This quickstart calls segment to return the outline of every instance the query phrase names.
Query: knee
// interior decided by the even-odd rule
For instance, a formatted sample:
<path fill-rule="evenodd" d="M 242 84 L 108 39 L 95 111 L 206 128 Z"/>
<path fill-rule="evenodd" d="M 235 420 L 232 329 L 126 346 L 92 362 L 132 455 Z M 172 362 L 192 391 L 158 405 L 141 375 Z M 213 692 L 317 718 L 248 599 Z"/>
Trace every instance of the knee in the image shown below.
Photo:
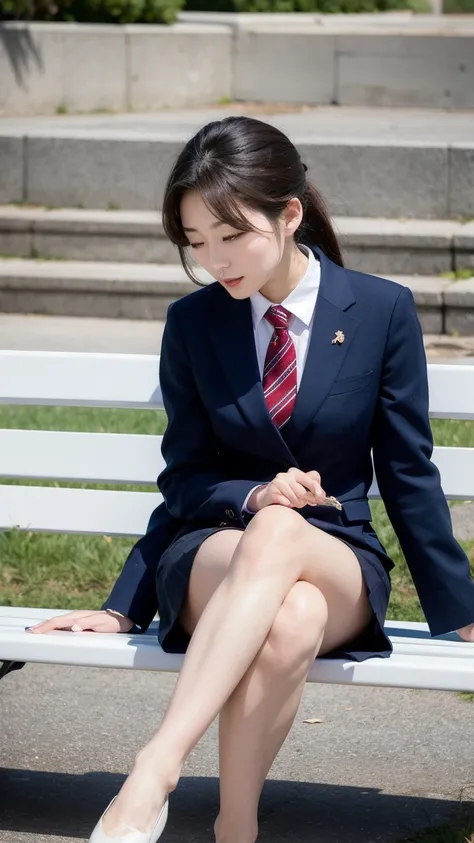
<path fill-rule="evenodd" d="M 289 564 L 295 556 L 290 553 L 294 548 L 301 530 L 305 528 L 306 522 L 297 511 L 281 505 L 272 505 L 264 508 L 254 515 L 244 534 L 246 552 L 241 561 L 247 559 L 253 573 L 262 566 L 265 570 L 270 566 L 274 573 L 278 560 Z"/>
<path fill-rule="evenodd" d="M 293 666 L 314 656 L 318 643 L 322 640 L 328 619 L 328 607 L 325 597 L 318 588 L 305 581 L 298 581 L 289 592 L 277 615 L 264 645 L 263 657 L 267 663 L 280 671 L 289 669 Z"/>
<path fill-rule="evenodd" d="M 267 538 L 276 539 L 295 535 L 304 520 L 298 511 L 289 507 L 275 504 L 271 506 L 266 506 L 254 515 L 247 529 L 249 533 L 263 532 Z"/>

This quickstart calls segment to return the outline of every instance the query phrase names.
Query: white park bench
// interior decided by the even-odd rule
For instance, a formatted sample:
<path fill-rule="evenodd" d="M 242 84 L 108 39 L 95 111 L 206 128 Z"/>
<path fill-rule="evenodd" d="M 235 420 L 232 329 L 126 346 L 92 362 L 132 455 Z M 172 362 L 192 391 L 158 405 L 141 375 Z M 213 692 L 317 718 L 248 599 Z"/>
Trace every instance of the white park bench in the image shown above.
<path fill-rule="evenodd" d="M 156 477 L 163 465 L 159 436 L 125 434 L 0 430 L 0 477 L 9 478 L 155 486 L 155 491 L 145 492 L 11 485 L 0 485 L 0 530 L 15 528 L 19 530 L 123 536 L 138 536 L 144 534 L 150 513 L 162 498 L 156 491 Z M 156 409 L 162 407 L 157 356 L 0 351 L 0 403 L 8 405 L 46 405 Z M 0 665 L 3 676 L 18 663 L 26 662 L 178 672 L 184 656 L 164 653 L 156 640 L 157 621 L 142 635 L 54 632 L 36 637 L 24 632 L 24 627 L 67 610 L 38 608 L 0 607 Z M 395 648 L 389 659 L 374 658 L 361 663 L 341 660 L 315 660 L 307 681 L 319 682 L 465 691 L 474 691 L 474 644 L 465 643 L 454 633 L 430 639 L 427 624 L 387 621 L 386 628 Z M 474 420 L 474 365 L 433 365 L 429 366 L 431 417 Z M 474 449 L 436 447 L 433 457 L 441 472 L 443 488 L 448 499 L 474 500 Z M 374 482 L 369 497 L 379 497 Z"/>

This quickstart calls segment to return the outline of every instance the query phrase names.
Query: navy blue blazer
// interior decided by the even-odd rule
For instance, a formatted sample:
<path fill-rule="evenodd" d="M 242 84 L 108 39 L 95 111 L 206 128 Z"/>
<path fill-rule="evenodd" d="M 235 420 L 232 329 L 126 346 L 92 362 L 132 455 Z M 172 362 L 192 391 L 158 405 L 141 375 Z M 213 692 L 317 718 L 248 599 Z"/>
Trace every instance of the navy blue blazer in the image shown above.
<path fill-rule="evenodd" d="M 428 384 L 422 334 L 411 290 L 391 281 L 341 268 L 329 260 L 318 248 L 311 246 L 321 265 L 321 280 L 306 362 L 292 417 L 285 427 L 284 438 L 272 422 L 266 408 L 255 349 L 250 300 L 234 300 L 217 281 L 190 294 L 170 305 L 161 350 L 160 381 L 168 422 L 162 448 L 166 464 L 157 481 L 165 501 L 153 512 L 146 532 L 132 550 L 103 608 L 117 608 L 146 630 L 156 610 L 156 578 L 162 554 L 183 525 L 245 525 L 249 521 L 241 506 L 251 488 L 294 466 L 320 472 L 325 492 L 341 501 L 346 525 L 371 521 L 367 494 L 373 478 L 371 451 L 381 495 L 407 561 L 432 635 L 448 632 L 474 622 L 474 586 L 467 557 L 453 536 L 450 513 L 440 485 L 439 471 L 430 460 L 433 445 L 428 413 Z M 344 332 L 343 344 L 331 343 L 337 331 Z M 311 520 L 314 507 L 299 511 Z M 318 507 L 318 512 L 335 512 L 327 507 Z"/>

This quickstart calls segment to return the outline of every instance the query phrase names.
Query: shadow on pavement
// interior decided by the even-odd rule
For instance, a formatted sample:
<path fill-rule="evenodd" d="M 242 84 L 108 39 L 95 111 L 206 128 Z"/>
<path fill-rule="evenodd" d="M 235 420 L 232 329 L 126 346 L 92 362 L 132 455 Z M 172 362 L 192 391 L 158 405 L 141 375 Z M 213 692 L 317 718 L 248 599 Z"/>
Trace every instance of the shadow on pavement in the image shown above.
<path fill-rule="evenodd" d="M 399 840 L 419 829 L 435 827 L 448 820 L 461 819 L 460 801 L 426 796 L 389 795 L 374 788 L 361 788 L 290 781 L 267 780 L 260 804 L 260 843 L 386 843 Z M 11 769 L 3 769 L 0 774 L 0 829 L 10 833 L 48 835 L 52 839 L 66 837 L 82 840 L 87 838 L 104 808 L 123 783 L 125 776 L 111 773 L 67 774 Z M 211 777 L 182 777 L 177 790 L 170 796 L 170 817 L 162 843 L 214 843 L 212 828 L 218 808 L 218 780 Z"/>

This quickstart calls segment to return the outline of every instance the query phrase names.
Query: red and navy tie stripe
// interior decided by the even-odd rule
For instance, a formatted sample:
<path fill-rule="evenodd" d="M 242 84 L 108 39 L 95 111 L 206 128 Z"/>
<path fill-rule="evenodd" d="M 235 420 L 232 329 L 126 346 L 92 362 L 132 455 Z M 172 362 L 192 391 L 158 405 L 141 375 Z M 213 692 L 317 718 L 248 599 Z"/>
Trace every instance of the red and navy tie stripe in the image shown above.
<path fill-rule="evenodd" d="M 291 416 L 296 398 L 297 384 L 296 350 L 288 329 L 289 319 L 292 314 L 280 305 L 276 305 L 269 308 L 265 316 L 274 329 L 266 355 L 263 374 L 263 387 L 265 399 L 271 417 L 278 429 L 284 426 Z"/>

